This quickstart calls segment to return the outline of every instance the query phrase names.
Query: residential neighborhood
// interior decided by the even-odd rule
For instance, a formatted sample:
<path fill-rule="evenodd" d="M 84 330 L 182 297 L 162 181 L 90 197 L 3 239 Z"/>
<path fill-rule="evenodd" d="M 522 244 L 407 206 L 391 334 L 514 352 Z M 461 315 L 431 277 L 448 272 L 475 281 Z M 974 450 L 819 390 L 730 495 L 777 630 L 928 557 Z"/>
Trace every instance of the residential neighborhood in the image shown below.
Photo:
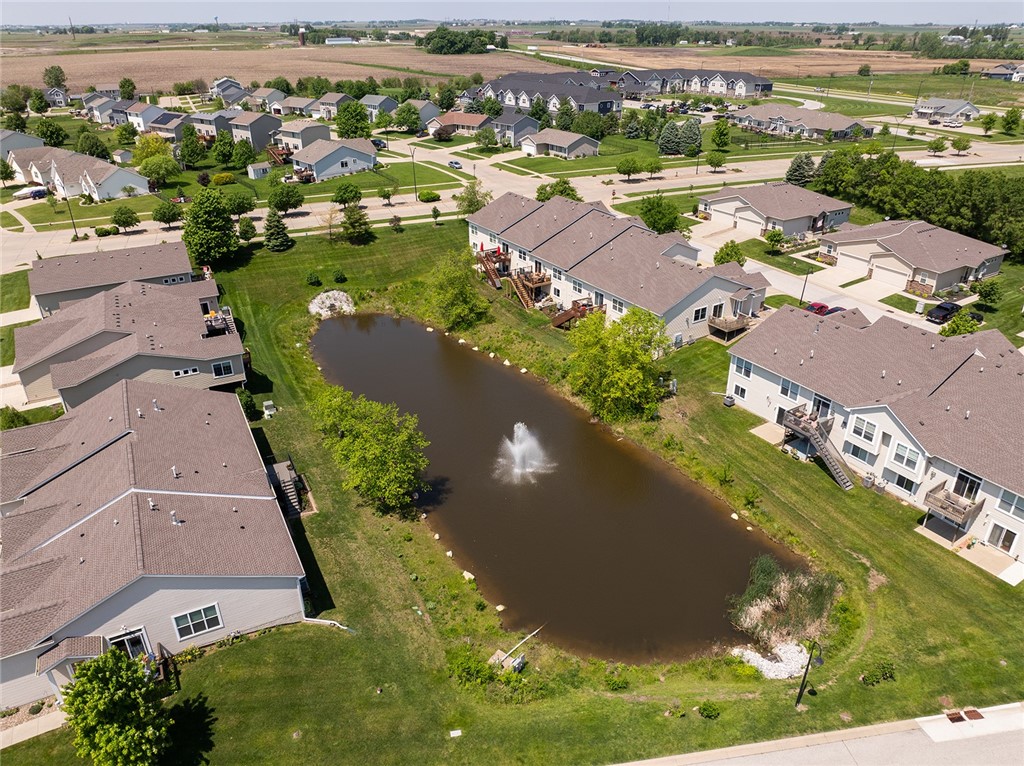
<path fill-rule="evenodd" d="M 66 18 L 41 18 L 38 8 L 5 6 L 0 140 L 0 761 L 12 763 L 756 763 L 1018 763 L 1024 726 L 1019 622 L 1024 562 L 1024 25 L 985 5 L 954 21 L 935 9 L 869 8 L 855 24 L 836 8 L 717 9 L 680 22 L 680 8 L 593 8 L 582 18 L 463 18 L 456 9 L 352 9 L 341 22 L 303 4 L 258 22 L 249 6 L 215 8 L 201 20 L 141 3 L 115 21 L 86 3 Z"/>

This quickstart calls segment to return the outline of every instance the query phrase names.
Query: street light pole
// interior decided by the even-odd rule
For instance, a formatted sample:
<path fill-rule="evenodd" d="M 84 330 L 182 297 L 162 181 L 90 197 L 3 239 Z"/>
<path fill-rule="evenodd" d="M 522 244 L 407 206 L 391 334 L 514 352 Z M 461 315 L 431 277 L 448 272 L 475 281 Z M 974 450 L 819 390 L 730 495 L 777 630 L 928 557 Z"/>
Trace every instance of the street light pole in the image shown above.
<path fill-rule="evenodd" d="M 410 147 L 411 156 L 412 164 L 412 170 L 414 189 L 414 198 L 418 200 L 418 191 L 416 179 L 415 160 L 415 147 Z"/>
<path fill-rule="evenodd" d="M 907 118 L 905 115 L 903 118 L 897 118 L 896 121 L 897 127 L 893 134 L 892 151 L 895 151 L 896 140 L 898 135 L 898 131 L 902 124 Z"/>
<path fill-rule="evenodd" d="M 807 270 L 805 274 L 805 278 L 803 282 L 803 285 L 799 302 L 801 306 L 803 305 L 805 292 L 809 275 L 811 272 L 810 266 L 808 264 Z"/>
<path fill-rule="evenodd" d="M 821 647 L 817 642 L 812 640 L 808 660 L 806 664 L 795 705 L 795 707 L 799 707 L 801 701 L 807 686 L 807 678 L 810 666 L 814 657 L 815 649 L 818 653 L 818 657 L 815 664 L 820 665 L 824 664 Z"/>
<path fill-rule="evenodd" d="M 69 198 L 65 197 L 69 213 L 70 218 L 73 225 L 74 232 L 76 237 L 78 236 L 77 226 L 73 216 L 73 213 Z"/>

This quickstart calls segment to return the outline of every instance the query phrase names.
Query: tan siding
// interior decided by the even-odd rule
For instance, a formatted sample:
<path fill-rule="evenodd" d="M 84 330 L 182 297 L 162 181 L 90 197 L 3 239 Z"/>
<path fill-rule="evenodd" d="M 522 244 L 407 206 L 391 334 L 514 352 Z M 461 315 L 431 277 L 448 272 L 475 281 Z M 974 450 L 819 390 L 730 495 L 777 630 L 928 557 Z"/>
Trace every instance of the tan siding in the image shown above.
<path fill-rule="evenodd" d="M 65 350 L 22 371 L 20 377 L 25 388 L 26 397 L 29 402 L 56 396 L 58 391 L 52 386 L 50 371 L 53 365 L 78 359 L 102 348 L 125 336 L 111 332 L 101 332 L 77 345 Z"/>
<path fill-rule="evenodd" d="M 711 317 L 714 304 L 724 303 L 723 316 L 733 317 L 731 294 L 738 288 L 735 284 L 715 277 L 707 282 L 666 313 L 664 318 L 666 322 L 666 335 L 671 338 L 680 333 L 685 340 L 690 338 L 697 339 L 707 336 L 711 330 L 707 320 L 697 323 L 692 322 L 693 311 L 703 306 L 707 306 L 707 317 Z"/>
<path fill-rule="evenodd" d="M 245 378 L 241 355 L 222 357 L 214 361 L 231 360 L 235 375 L 219 378 L 214 377 L 212 371 L 212 361 L 205 361 L 139 355 L 75 387 L 62 390 L 61 394 L 68 407 L 75 407 L 122 379 L 135 379 L 151 382 L 169 384 L 196 389 L 204 389 L 231 383 L 244 383 Z M 200 373 L 174 378 L 173 371 L 198 366 Z"/>

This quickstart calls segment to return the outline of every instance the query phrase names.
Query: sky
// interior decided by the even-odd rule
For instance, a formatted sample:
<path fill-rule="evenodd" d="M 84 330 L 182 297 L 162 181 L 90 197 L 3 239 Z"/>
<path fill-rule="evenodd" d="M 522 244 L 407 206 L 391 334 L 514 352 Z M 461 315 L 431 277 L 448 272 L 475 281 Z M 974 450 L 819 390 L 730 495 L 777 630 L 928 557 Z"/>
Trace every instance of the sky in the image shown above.
<path fill-rule="evenodd" d="M 421 18 L 436 20 L 489 17 L 506 18 L 513 11 L 522 20 L 630 18 L 682 22 L 710 19 L 726 22 L 777 21 L 804 22 L 850 22 L 873 21 L 891 24 L 931 23 L 957 25 L 996 23 L 1020 23 L 1024 18 L 1024 4 L 1019 0 L 1008 2 L 948 2 L 928 0 L 893 0 L 889 2 L 823 3 L 819 0 L 756 0 L 708 3 L 682 2 L 603 2 L 591 0 L 553 0 L 546 2 L 524 0 L 514 3 L 480 0 L 473 2 L 422 0 L 418 2 L 381 2 L 364 4 L 297 0 L 288 3 L 241 0 L 210 0 L 206 2 L 166 2 L 162 0 L 135 0 L 131 2 L 96 2 L 88 0 L 3 0 L 0 10 L 0 22 L 7 24 L 60 24 L 70 15 L 77 24 L 154 23 L 211 23 L 215 15 L 223 23 L 340 20 L 366 21 Z"/>

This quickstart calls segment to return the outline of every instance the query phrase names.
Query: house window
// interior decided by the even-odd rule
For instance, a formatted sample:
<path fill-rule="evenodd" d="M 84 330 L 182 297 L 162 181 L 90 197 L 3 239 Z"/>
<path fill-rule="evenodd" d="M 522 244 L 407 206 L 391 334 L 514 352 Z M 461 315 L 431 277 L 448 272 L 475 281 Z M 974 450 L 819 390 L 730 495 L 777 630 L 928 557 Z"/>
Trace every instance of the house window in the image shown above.
<path fill-rule="evenodd" d="M 721 318 L 723 315 L 724 307 L 724 303 L 720 303 L 714 305 L 712 309 L 712 316 L 716 318 Z"/>
<path fill-rule="evenodd" d="M 555 287 L 557 288 L 553 288 L 553 293 L 555 297 L 560 297 L 561 293 L 559 288 Z"/>
<path fill-rule="evenodd" d="M 900 464 L 910 470 L 916 470 L 918 461 L 920 456 L 919 452 L 908 446 L 901 444 L 897 444 L 894 456 L 892 457 L 893 462 Z"/>
<path fill-rule="evenodd" d="M 852 431 L 854 435 L 869 442 L 873 442 L 876 429 L 876 425 L 858 416 L 854 420 Z"/>
<path fill-rule="evenodd" d="M 559 281 L 563 279 L 563 273 L 560 269 L 554 268 L 552 270 L 552 278 Z"/>
<path fill-rule="evenodd" d="M 869 462 L 870 454 L 866 449 L 858 445 L 851 444 L 848 453 L 855 458 L 865 463 Z"/>
<path fill-rule="evenodd" d="M 176 616 L 173 619 L 179 640 L 184 640 L 189 637 L 222 627 L 222 623 L 217 604 L 213 604 L 200 609 Z"/>
<path fill-rule="evenodd" d="M 707 306 L 695 309 L 693 313 L 693 317 L 692 321 L 695 323 L 703 322 L 706 321 L 707 315 Z"/>
<path fill-rule="evenodd" d="M 223 361 L 213 363 L 212 368 L 214 377 L 224 377 L 233 375 L 233 368 L 231 360 L 225 360 Z"/>
<path fill-rule="evenodd" d="M 745 399 L 746 395 L 746 388 L 738 384 L 734 384 L 734 395 L 741 399 Z"/>
<path fill-rule="evenodd" d="M 920 272 L 918 280 L 921 284 L 925 285 L 929 282 L 930 277 L 929 273 L 925 272 Z"/>
<path fill-rule="evenodd" d="M 191 375 L 198 374 L 199 371 L 197 367 L 193 367 L 173 371 L 173 377 L 177 378 Z"/>
<path fill-rule="evenodd" d="M 617 298 L 612 298 L 612 308 L 614 312 L 619 313 L 623 313 L 624 309 L 624 305 L 623 301 Z"/>
<path fill-rule="evenodd" d="M 579 280 L 573 279 L 572 282 L 572 286 L 573 292 L 578 293 L 582 293 L 582 284 Z"/>
<path fill-rule="evenodd" d="M 474 225 L 470 225 L 470 230 L 471 234 L 475 236 L 479 233 L 479 229 Z"/>
<path fill-rule="evenodd" d="M 1020 519 L 1024 519 L 1024 496 L 1017 495 L 1007 490 L 1003 490 L 998 505 L 999 509 Z"/>
<path fill-rule="evenodd" d="M 913 495 L 916 490 L 916 483 L 911 479 L 902 475 L 896 474 L 894 482 L 895 485 L 909 494 Z"/>
<path fill-rule="evenodd" d="M 826 254 L 833 254 L 834 250 L 834 245 L 830 243 L 828 243 L 825 248 Z"/>
<path fill-rule="evenodd" d="M 110 646 L 118 648 L 125 652 L 131 658 L 135 658 L 149 653 L 149 649 L 144 629 L 139 627 L 139 629 L 120 634 L 109 639 Z"/>
<path fill-rule="evenodd" d="M 749 361 L 738 358 L 736 358 L 734 364 L 734 369 L 737 374 L 748 379 L 751 377 L 752 365 Z"/>
<path fill-rule="evenodd" d="M 800 389 L 799 385 L 782 377 L 780 384 L 780 391 L 781 395 L 793 401 L 796 401 L 799 395 Z"/>

